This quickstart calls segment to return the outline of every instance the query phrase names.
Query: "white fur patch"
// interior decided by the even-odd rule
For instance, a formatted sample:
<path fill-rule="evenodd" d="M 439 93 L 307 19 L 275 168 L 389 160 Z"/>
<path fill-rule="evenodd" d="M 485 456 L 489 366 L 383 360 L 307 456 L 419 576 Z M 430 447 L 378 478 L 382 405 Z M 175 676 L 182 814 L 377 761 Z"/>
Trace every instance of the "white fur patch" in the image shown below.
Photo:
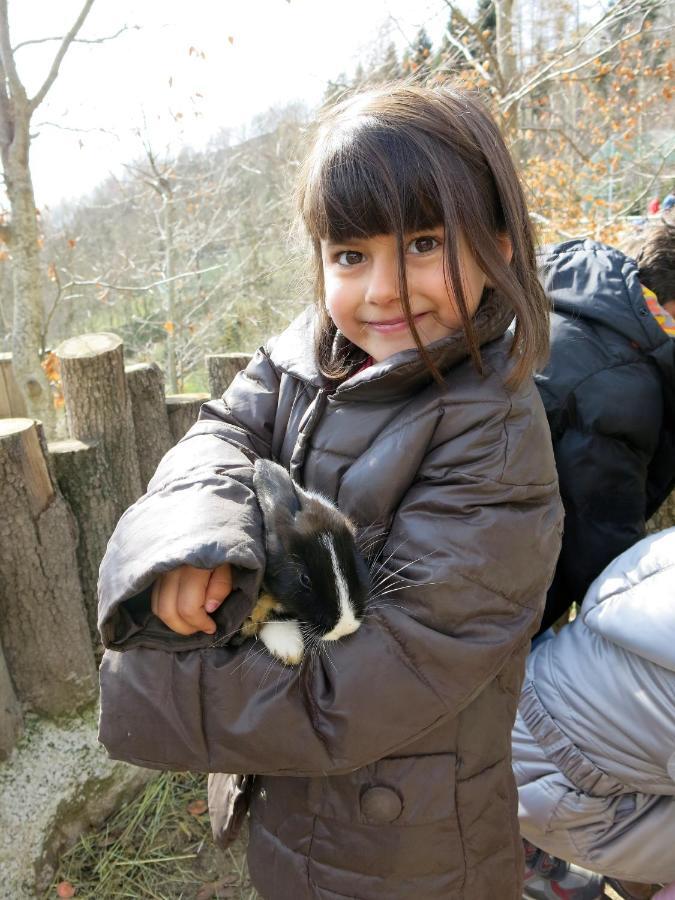
<path fill-rule="evenodd" d="M 321 640 L 337 640 L 356 631 L 361 624 L 354 615 L 354 611 L 349 601 L 349 591 L 345 576 L 340 567 L 332 537 L 327 533 L 321 535 L 321 542 L 330 554 L 334 577 L 339 599 L 340 613 L 337 623 L 332 630 L 321 636 Z"/>
<path fill-rule="evenodd" d="M 301 662 L 304 651 L 304 646 L 298 622 L 292 620 L 266 622 L 259 631 L 259 637 L 272 655 L 289 665 L 296 665 Z"/>

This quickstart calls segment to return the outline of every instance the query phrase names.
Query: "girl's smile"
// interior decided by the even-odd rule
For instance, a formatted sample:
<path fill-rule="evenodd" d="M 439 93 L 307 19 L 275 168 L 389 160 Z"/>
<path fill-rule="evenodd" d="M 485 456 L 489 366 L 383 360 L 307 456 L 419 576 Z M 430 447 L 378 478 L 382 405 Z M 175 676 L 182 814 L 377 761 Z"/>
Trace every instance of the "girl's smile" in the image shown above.
<path fill-rule="evenodd" d="M 416 347 L 415 341 L 404 315 L 398 273 L 398 259 L 396 238 L 393 234 L 339 242 L 321 241 L 326 307 L 336 326 L 353 343 L 363 350 L 377 362 L 398 352 Z M 458 308 L 448 288 L 444 271 L 444 230 L 441 225 L 421 232 L 407 235 L 405 253 L 406 276 L 410 306 L 418 333 L 424 346 L 451 334 L 461 328 L 461 319 Z M 459 251 L 461 275 L 469 313 L 473 315 L 479 304 L 486 279 L 464 241 L 460 236 Z"/>

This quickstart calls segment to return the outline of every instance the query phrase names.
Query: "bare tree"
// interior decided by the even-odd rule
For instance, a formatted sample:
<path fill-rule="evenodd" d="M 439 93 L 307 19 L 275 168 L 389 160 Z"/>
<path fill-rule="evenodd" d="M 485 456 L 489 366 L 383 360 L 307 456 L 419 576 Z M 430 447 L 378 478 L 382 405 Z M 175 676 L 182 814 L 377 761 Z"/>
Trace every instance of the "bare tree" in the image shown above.
<path fill-rule="evenodd" d="M 10 246 L 13 260 L 14 297 L 12 353 L 15 377 L 27 400 L 30 415 L 43 421 L 47 430 L 51 430 L 54 417 L 49 386 L 41 366 L 44 312 L 41 271 L 39 229 L 29 160 L 31 118 L 53 85 L 64 57 L 86 19 L 94 0 L 86 0 L 71 29 L 62 38 L 46 78 L 36 93 L 29 98 L 16 66 L 15 51 L 11 44 L 7 0 L 0 0 L 0 152 L 11 217 L 3 235 Z"/>

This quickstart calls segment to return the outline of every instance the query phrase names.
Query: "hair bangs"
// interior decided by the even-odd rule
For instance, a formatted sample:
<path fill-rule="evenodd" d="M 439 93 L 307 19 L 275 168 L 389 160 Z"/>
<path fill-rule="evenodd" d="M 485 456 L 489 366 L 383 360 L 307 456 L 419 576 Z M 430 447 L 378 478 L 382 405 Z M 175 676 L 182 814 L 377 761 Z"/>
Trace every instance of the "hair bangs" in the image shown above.
<path fill-rule="evenodd" d="M 335 242 L 378 235 L 415 233 L 442 223 L 444 218 L 431 160 L 426 166 L 420 158 L 420 148 L 412 146 L 408 135 L 394 132 L 369 117 L 339 134 L 330 136 L 308 185 L 303 204 L 303 217 L 310 234 L 316 239 L 325 239 Z"/>

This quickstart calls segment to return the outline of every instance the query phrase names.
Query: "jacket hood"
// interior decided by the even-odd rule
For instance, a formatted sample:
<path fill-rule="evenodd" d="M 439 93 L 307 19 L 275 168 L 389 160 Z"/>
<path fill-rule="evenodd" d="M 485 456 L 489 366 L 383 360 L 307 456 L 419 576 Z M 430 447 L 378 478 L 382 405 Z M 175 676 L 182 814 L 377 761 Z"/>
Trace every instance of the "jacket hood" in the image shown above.
<path fill-rule="evenodd" d="M 672 343 L 648 310 L 643 297 L 636 263 L 619 251 L 592 240 L 573 240 L 543 248 L 536 254 L 541 281 L 554 306 L 554 310 L 599 323 L 614 330 L 636 344 L 645 352 L 653 351 L 665 343 Z"/>
<path fill-rule="evenodd" d="M 591 585 L 582 606 L 581 615 L 585 625 L 600 636 L 647 660 L 675 672 L 675 527 L 647 537 L 616 558 Z"/>
<path fill-rule="evenodd" d="M 648 309 L 643 296 L 636 263 L 619 251 L 595 241 L 578 239 L 542 248 L 537 255 L 540 279 L 555 311 L 577 318 L 597 323 L 616 332 L 652 358 L 661 375 L 667 410 L 675 417 L 675 342 L 659 325 Z"/>
<path fill-rule="evenodd" d="M 349 393 L 351 398 L 384 401 L 413 392 L 431 381 L 431 376 L 416 348 L 397 353 L 353 375 L 336 388 L 335 393 L 339 395 Z M 320 388 L 328 389 L 332 383 L 319 372 L 314 355 L 314 330 L 316 326 L 315 308 L 311 305 L 293 321 L 286 331 L 268 345 L 271 359 L 278 369 Z M 481 303 L 474 320 L 480 346 L 502 337 L 513 319 L 513 312 L 497 297 L 488 293 Z M 444 372 L 470 355 L 464 335 L 460 332 L 434 342 L 426 347 L 440 371 Z"/>

